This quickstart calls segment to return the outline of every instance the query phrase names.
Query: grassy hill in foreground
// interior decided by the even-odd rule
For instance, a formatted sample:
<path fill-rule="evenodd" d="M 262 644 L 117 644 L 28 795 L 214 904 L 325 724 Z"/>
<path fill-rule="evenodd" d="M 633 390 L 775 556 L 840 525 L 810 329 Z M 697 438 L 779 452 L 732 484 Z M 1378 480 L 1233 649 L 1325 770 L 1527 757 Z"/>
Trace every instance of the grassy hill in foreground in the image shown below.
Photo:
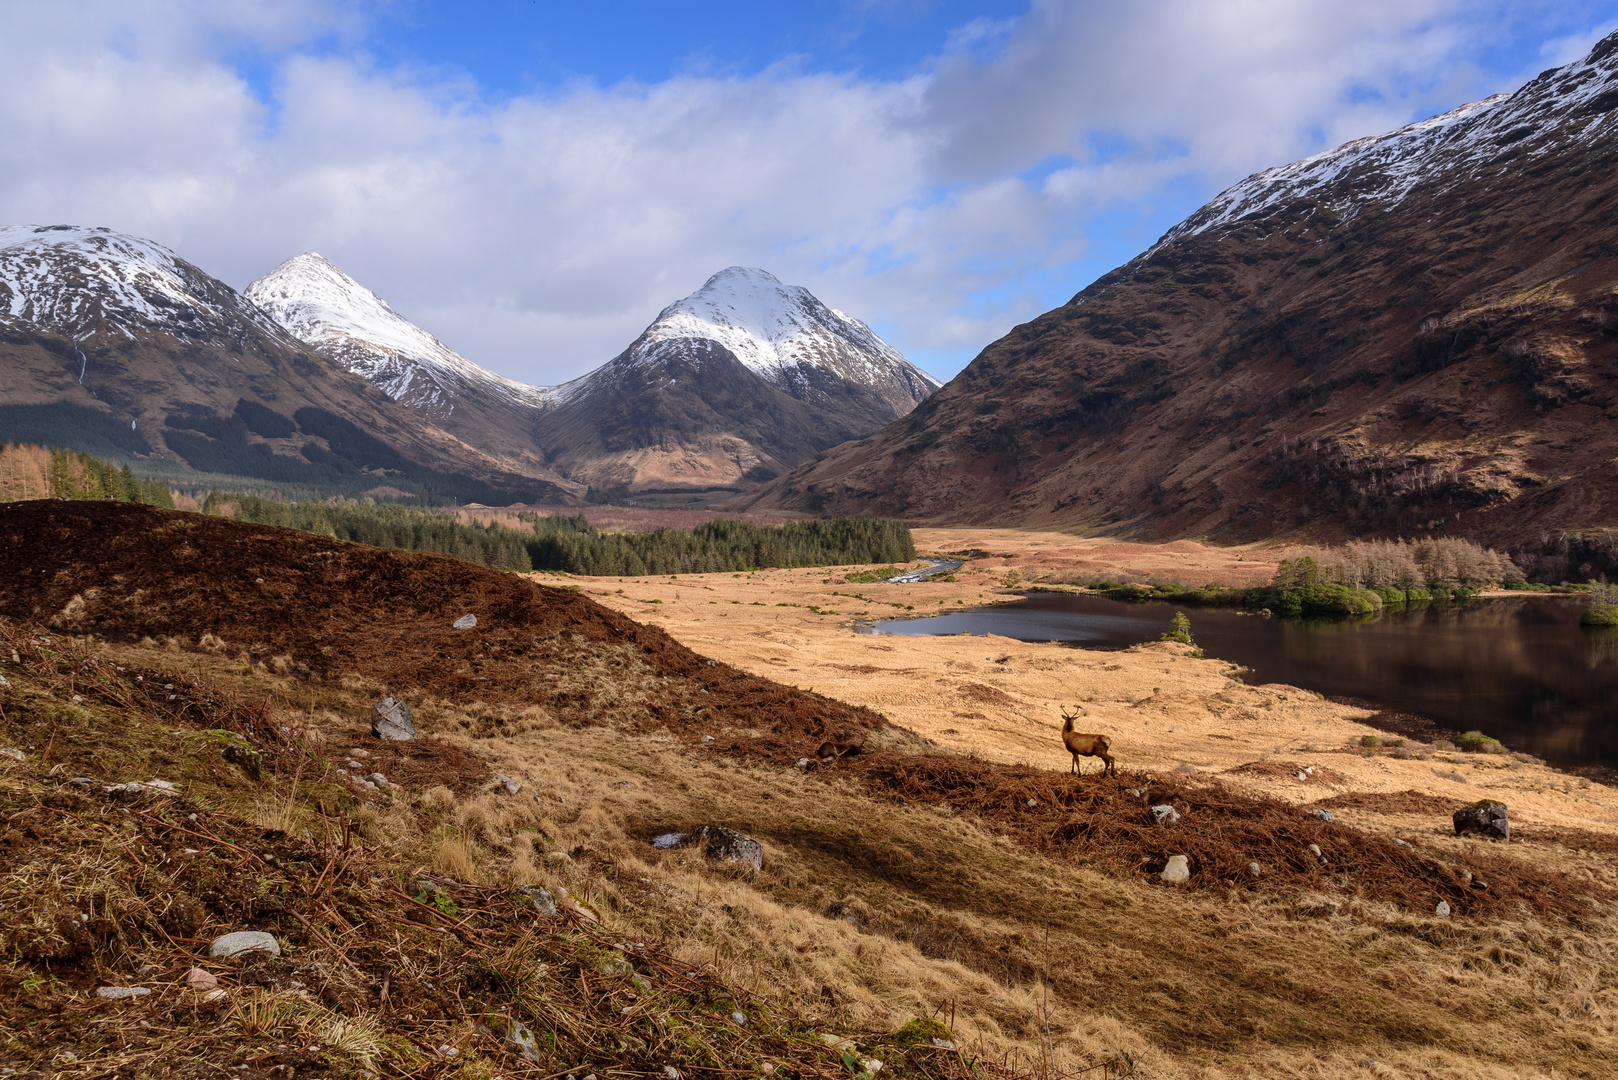
<path fill-rule="evenodd" d="M 276 1075 L 561 1076 L 869 1075 L 960 1077 L 1010 1074 L 1196 1077 L 1366 1075 L 1365 1057 L 1426 1077 L 1602 1076 L 1617 1047 L 1610 851 L 1581 853 L 1596 873 L 1563 874 L 1545 846 L 1482 846 L 1440 856 L 1193 778 L 1131 774 L 1103 782 L 943 753 L 879 716 L 712 662 L 582 596 L 440 557 L 347 545 L 312 535 L 115 503 L 35 503 L 0 506 L 0 744 L 24 755 L 0 757 L 6 911 L 0 973 L 0 1051 L 9 1066 L 61 1075 Z M 649 840 L 699 823 L 735 828 L 763 842 L 764 869 L 754 875 Z M 384 692 L 410 701 L 426 738 L 410 745 L 378 742 L 362 718 Z M 284 954 L 239 964 L 205 958 L 213 935 L 246 927 L 276 934 Z M 793 768 L 823 737 L 864 734 L 866 753 L 822 770 Z M 1154 880 L 1168 849 L 1193 853 L 1193 879 L 1177 890 Z M 1136 790 L 1187 811 L 1176 831 L 1155 829 Z M 213 973 L 225 993 L 210 1001 L 183 983 L 193 965 Z M 521 885 L 545 885 L 561 903 L 555 918 L 534 911 Z M 178 795 L 105 787 L 156 778 L 179 785 Z M 520 1023 L 534 1035 L 531 1061 L 500 1035 Z M 125 1002 L 94 997 L 107 985 L 151 990 Z M 955 1050 L 933 1044 L 929 1016 L 951 1027 Z M 392 791 L 355 783 L 382 771 Z"/>

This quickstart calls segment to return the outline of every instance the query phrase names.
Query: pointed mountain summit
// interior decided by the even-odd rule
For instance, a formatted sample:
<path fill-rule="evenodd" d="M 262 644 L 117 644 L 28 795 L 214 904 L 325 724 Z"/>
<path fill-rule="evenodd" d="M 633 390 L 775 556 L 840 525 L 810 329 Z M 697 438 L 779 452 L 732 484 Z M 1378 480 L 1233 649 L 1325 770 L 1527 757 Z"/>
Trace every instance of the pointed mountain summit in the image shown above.
<path fill-rule="evenodd" d="M 785 285 L 764 270 L 732 267 L 711 276 L 700 290 L 666 308 L 625 352 L 595 371 L 562 387 L 539 432 L 548 457 L 566 476 L 589 484 L 601 496 L 661 496 L 672 500 L 750 488 L 836 444 L 868 435 L 928 397 L 940 384 L 875 335 L 866 324 L 824 305 L 805 288 Z"/>
<path fill-rule="evenodd" d="M 518 472 L 567 485 L 546 462 L 535 441 L 539 411 L 556 399 L 556 391 L 510 379 L 480 366 L 447 347 L 433 335 L 401 316 L 385 301 L 318 253 L 308 252 L 290 258 L 250 284 L 243 294 L 286 332 L 381 389 L 405 408 Z"/>
<path fill-rule="evenodd" d="M 700 290 L 666 308 L 632 348 L 632 362 L 651 364 L 688 354 L 702 342 L 715 342 L 772 386 L 798 399 L 810 399 L 830 377 L 861 387 L 890 405 L 895 416 L 907 413 L 942 385 L 903 357 L 862 322 L 825 305 L 803 287 L 786 285 L 762 269 L 733 266 L 711 276 Z"/>
<path fill-rule="evenodd" d="M 399 315 L 389 304 L 316 252 L 308 252 L 288 259 L 247 286 L 244 296 L 295 337 L 378 386 L 401 403 L 438 418 L 449 417 L 467 395 L 479 395 L 521 406 L 540 407 L 555 398 L 552 391 L 506 378 L 484 368 L 448 348 L 434 336 Z"/>
<path fill-rule="evenodd" d="M 1613 529 L 1618 491 L 1618 129 L 1618 32 L 1574 63 L 1544 72 L 1517 90 L 1247 177 L 1170 230 L 1149 250 L 987 348 L 948 386 L 873 437 L 840 447 L 731 506 L 900 515 L 914 520 L 1081 527 L 1145 537 L 1206 536 L 1237 541 L 1306 529 L 1308 536 L 1458 532 L 1495 544 L 1539 544 L 1564 532 Z"/>
<path fill-rule="evenodd" d="M 860 322 L 823 304 L 806 289 L 783 284 L 764 270 L 733 267 L 712 276 L 699 291 L 667 307 L 622 355 L 586 375 L 556 388 L 527 385 L 496 374 L 456 353 L 315 252 L 291 258 L 249 286 L 245 294 L 285 331 L 381 388 L 403 405 L 514 469 L 593 487 L 598 497 L 662 496 L 679 502 L 749 489 L 837 443 L 869 434 L 909 410 L 940 386 Z"/>
<path fill-rule="evenodd" d="M 372 385 L 312 351 L 240 294 L 159 244 L 99 226 L 0 226 L 0 440 L 31 441 L 107 454 L 182 462 L 203 471 L 308 485 L 397 489 L 429 498 L 570 497 L 567 489 L 513 475 L 493 458 L 409 414 Z"/>

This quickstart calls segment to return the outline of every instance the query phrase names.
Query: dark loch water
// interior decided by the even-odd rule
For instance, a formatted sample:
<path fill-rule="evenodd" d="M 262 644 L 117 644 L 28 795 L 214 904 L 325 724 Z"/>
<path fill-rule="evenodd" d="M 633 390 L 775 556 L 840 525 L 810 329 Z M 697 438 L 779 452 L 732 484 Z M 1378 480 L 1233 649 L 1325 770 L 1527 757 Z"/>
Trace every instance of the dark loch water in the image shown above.
<path fill-rule="evenodd" d="M 1026 641 L 1056 641 L 1115 648 L 1157 639 L 1177 609 L 1188 612 L 1195 639 L 1208 655 L 1250 668 L 1249 683 L 1277 682 L 1371 702 L 1382 708 L 1424 715 L 1455 731 L 1482 730 L 1514 749 L 1542 756 L 1555 765 L 1618 768 L 1618 633 L 1579 627 L 1580 602 L 1540 597 L 1483 600 L 1461 605 L 1427 605 L 1389 612 L 1368 621 L 1295 621 L 1263 618 L 1229 610 L 1181 608 L 1168 604 L 1125 604 L 1097 597 L 1039 593 L 1017 603 L 930 618 L 879 622 L 864 632 L 907 635 L 994 634 Z"/>

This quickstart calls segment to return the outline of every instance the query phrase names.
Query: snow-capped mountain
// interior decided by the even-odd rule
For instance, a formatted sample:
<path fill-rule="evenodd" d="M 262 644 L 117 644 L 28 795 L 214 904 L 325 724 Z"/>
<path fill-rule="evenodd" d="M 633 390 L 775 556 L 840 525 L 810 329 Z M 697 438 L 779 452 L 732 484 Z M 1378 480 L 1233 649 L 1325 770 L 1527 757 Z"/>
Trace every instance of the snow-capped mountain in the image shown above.
<path fill-rule="evenodd" d="M 1187 236 L 1207 232 L 1296 200 L 1315 199 L 1321 208 L 1345 219 L 1369 204 L 1385 210 L 1401 203 L 1419 184 L 1440 191 L 1501 167 L 1521 154 L 1535 155 L 1549 142 L 1591 142 L 1618 125 L 1618 41 L 1610 36 L 1581 60 L 1544 72 L 1514 93 L 1495 95 L 1377 136 L 1358 139 L 1300 161 L 1264 170 L 1230 187 L 1162 237 L 1157 247 Z"/>
<path fill-rule="evenodd" d="M 523 472 L 407 412 L 374 386 L 310 349 L 246 298 L 160 244 L 102 227 L 20 225 L 0 227 L 0 441 L 19 439 L 110 454 L 178 460 L 204 471 L 315 486 L 376 487 L 478 499 L 519 498 L 568 499 L 580 490 L 541 470 Z"/>
<path fill-rule="evenodd" d="M 712 276 L 699 291 L 665 308 L 627 350 L 602 367 L 562 387 L 538 430 L 549 460 L 569 476 L 604 492 L 631 494 L 740 490 L 757 484 L 834 445 L 868 435 L 910 411 L 940 385 L 875 335 L 864 323 L 827 307 L 804 288 L 785 285 L 764 270 L 732 267 Z"/>
<path fill-rule="evenodd" d="M 1253 175 L 1221 193 L 1143 253 L 989 347 L 911 418 L 810 461 L 732 505 L 742 508 L 885 514 L 921 521 L 1090 528 L 1145 537 L 1208 536 L 1226 541 L 1273 536 L 1464 534 L 1493 546 L 1553 544 L 1544 537 L 1611 534 L 1618 497 L 1618 38 L 1612 32 L 1580 60 L 1541 74 L 1517 90 Z M 1590 577 L 1611 562 L 1569 566 L 1566 574 Z"/>
<path fill-rule="evenodd" d="M 826 306 L 805 288 L 785 285 L 762 269 L 733 266 L 711 276 L 700 290 L 664 309 L 631 349 L 627 362 L 645 365 L 657 364 L 675 356 L 689 356 L 697 342 L 716 342 L 772 386 L 800 400 L 813 391 L 816 372 L 828 372 L 871 391 L 891 405 L 895 415 L 903 415 L 941 386 L 940 382 L 919 369 L 879 337 L 865 323 Z"/>
<path fill-rule="evenodd" d="M 287 340 L 278 327 L 251 303 L 159 244 L 101 227 L 16 225 L 0 227 L 0 324 L 30 327 L 76 340 L 99 334 L 112 334 L 129 341 L 159 331 L 201 346 L 228 347 L 240 344 L 244 334 L 260 334 L 281 341 Z"/>
<path fill-rule="evenodd" d="M 484 369 L 401 316 L 374 293 L 316 253 L 291 258 L 249 286 L 245 294 L 287 332 L 385 390 L 390 396 L 472 445 L 530 469 L 554 469 L 571 479 L 611 491 L 700 491 L 748 486 L 843 440 L 865 436 L 913 407 L 940 386 L 859 321 L 824 305 L 805 288 L 784 285 L 764 270 L 733 267 L 716 274 L 698 291 L 666 308 L 624 353 L 582 377 L 552 388 L 525 384 Z"/>
<path fill-rule="evenodd" d="M 491 372 L 450 349 L 432 335 L 401 316 L 383 300 L 319 254 L 310 252 L 291 257 L 249 285 L 243 295 L 292 335 L 380 387 L 397 401 L 439 419 L 447 419 L 468 394 L 484 394 L 508 404 L 537 409 L 557 399 L 552 389 L 529 385 Z"/>

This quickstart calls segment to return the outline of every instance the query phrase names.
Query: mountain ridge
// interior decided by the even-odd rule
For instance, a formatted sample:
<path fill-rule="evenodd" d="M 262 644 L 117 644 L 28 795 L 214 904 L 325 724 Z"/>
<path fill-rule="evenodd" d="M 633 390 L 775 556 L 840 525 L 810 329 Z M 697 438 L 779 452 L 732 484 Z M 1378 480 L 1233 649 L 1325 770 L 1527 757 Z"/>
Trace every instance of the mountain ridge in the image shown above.
<path fill-rule="evenodd" d="M 1543 73 L 1518 91 L 1247 178 L 1221 194 L 1135 259 L 1098 279 L 1065 305 L 1013 329 L 910 415 L 727 506 L 902 515 L 911 520 L 1058 526 L 1147 537 L 1394 533 L 1450 529 L 1505 543 L 1545 529 L 1611 526 L 1600 508 L 1618 496 L 1601 463 L 1618 454 L 1614 417 L 1618 314 L 1618 189 L 1609 166 L 1618 150 L 1618 33 L 1577 62 Z"/>
<path fill-rule="evenodd" d="M 499 376 L 456 354 L 324 258 L 309 252 L 286 261 L 246 290 L 284 330 L 389 392 L 404 404 L 511 465 L 589 485 L 602 497 L 641 495 L 695 497 L 752 486 L 848 438 L 867 434 L 914 407 L 940 386 L 859 321 L 822 303 L 805 288 L 785 285 L 765 270 L 735 266 L 714 273 L 697 291 L 666 306 L 625 351 L 596 369 L 559 387 L 532 386 Z"/>
<path fill-rule="evenodd" d="M 367 469 L 382 489 L 404 469 L 442 492 L 458 484 L 481 497 L 498 490 L 571 499 L 565 487 L 513 474 L 488 454 L 406 413 L 378 389 L 310 350 L 242 296 L 162 245 L 102 227 L 25 225 L 0 228 L 0 439 L 38 432 L 43 424 L 64 445 L 114 443 L 120 453 L 181 460 L 195 467 L 261 478 L 317 483 L 342 475 L 345 484 L 364 484 Z M 348 449 L 334 454 L 333 439 Z"/>

